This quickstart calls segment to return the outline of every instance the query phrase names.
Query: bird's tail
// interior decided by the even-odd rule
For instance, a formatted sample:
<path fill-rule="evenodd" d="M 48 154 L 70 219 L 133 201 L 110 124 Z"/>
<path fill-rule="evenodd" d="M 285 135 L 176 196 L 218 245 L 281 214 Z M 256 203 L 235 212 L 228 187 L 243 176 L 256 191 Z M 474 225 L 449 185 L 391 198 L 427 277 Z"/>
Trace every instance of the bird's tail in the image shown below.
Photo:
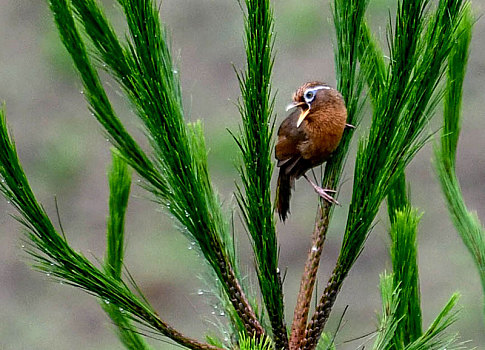
<path fill-rule="evenodd" d="M 295 180 L 291 175 L 286 173 L 286 169 L 283 167 L 281 167 L 280 170 L 277 183 L 277 189 L 276 208 L 280 218 L 284 222 L 290 212 L 290 205 L 291 191 Z"/>

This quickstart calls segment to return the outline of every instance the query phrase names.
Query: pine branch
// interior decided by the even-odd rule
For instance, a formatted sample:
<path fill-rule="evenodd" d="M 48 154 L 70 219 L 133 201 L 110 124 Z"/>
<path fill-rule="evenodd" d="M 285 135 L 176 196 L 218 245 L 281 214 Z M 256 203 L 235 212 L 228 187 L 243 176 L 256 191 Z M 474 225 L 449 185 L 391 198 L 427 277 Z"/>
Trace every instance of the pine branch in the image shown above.
<path fill-rule="evenodd" d="M 333 9 L 336 32 L 336 52 L 337 88 L 343 94 L 348 110 L 348 123 L 359 126 L 365 99 L 363 92 L 366 81 L 374 110 L 369 135 L 361 138 L 356 161 L 352 199 L 340 254 L 334 269 L 311 320 L 307 322 L 316 276 L 333 208 L 324 200 L 319 203 L 312 241 L 302 279 L 289 341 L 284 316 L 283 286 L 278 267 L 278 246 L 270 187 L 273 166 L 274 96 L 270 88 L 273 63 L 273 11 L 269 0 L 245 0 L 245 17 L 247 70 L 238 74 L 242 97 L 239 107 L 242 118 L 242 127 L 236 141 L 242 152 L 240 171 L 242 182 L 237 198 L 254 251 L 260 289 L 272 328 L 273 342 L 259 321 L 264 317 L 253 309 L 241 286 L 231 234 L 219 199 L 210 181 L 202 122 L 187 123 L 182 105 L 179 71 L 172 58 L 169 42 L 154 0 L 117 0 L 126 16 L 128 35 L 121 43 L 96 0 L 49 0 L 61 38 L 80 75 L 90 110 L 103 127 L 116 149 L 109 178 L 110 194 L 106 258 L 102 270 L 71 247 L 63 233 L 59 233 L 34 195 L 19 161 L 13 140 L 8 133 L 4 110 L 0 108 L 0 191 L 19 211 L 18 221 L 24 226 L 29 244 L 27 251 L 35 259 L 35 269 L 95 296 L 117 326 L 120 339 L 129 349 L 150 349 L 137 331 L 138 326 L 147 327 L 190 349 L 221 350 L 223 343 L 214 339 L 207 344 L 185 336 L 165 322 L 145 299 L 130 276 L 130 283 L 123 281 L 124 222 L 131 182 L 128 164 L 145 180 L 144 186 L 179 222 L 183 232 L 199 249 L 214 272 L 224 305 L 229 301 L 228 315 L 239 333 L 237 346 L 242 350 L 297 349 L 313 350 L 317 347 L 335 348 L 333 341 L 319 342 L 343 282 L 362 250 L 382 201 L 387 197 L 391 226 L 393 275 L 380 278 L 383 307 L 375 349 L 431 350 L 460 348 L 455 336 L 444 335 L 457 316 L 453 310 L 459 297 L 455 294 L 428 329 L 422 332 L 416 241 L 419 214 L 411 208 L 406 191 L 405 168 L 426 141 L 425 129 L 437 103 L 445 96 L 444 125 L 440 147 L 436 146 L 437 170 L 453 221 L 478 265 L 485 294 L 485 230 L 476 216 L 466 208 L 455 172 L 455 161 L 460 125 L 461 96 L 473 20 L 468 2 L 457 0 L 440 0 L 432 14 L 430 0 L 399 1 L 394 30 L 389 34 L 390 64 L 384 62 L 382 52 L 365 21 L 364 14 L 369 0 L 335 0 Z M 117 117 L 96 70 L 104 69 L 116 79 L 132 104 L 152 149 L 150 155 L 144 152 Z M 350 128 L 345 133 L 338 149 L 327 163 L 322 181 L 323 187 L 338 188 L 353 132 Z M 448 64 L 446 94 L 439 93 L 439 85 Z M 76 23 L 84 27 L 86 38 L 77 30 Z M 86 49 L 93 46 L 94 54 Z"/>
<path fill-rule="evenodd" d="M 109 201 L 109 215 L 107 225 L 107 242 L 106 255 L 104 265 L 104 269 L 107 274 L 121 282 L 123 262 L 124 258 L 124 224 L 125 216 L 131 185 L 131 173 L 127 165 L 123 159 L 113 151 L 112 154 L 112 166 L 109 172 L 108 176 L 110 192 Z M 138 332 L 132 323 L 129 317 L 125 316 L 125 310 L 104 301 L 100 303 L 102 307 L 109 316 L 117 328 L 117 334 L 121 342 L 127 349 L 136 350 L 150 350 L 149 346 Z"/>
<path fill-rule="evenodd" d="M 337 74 L 337 88 L 343 95 L 347 108 L 348 115 L 347 122 L 352 125 L 358 125 L 362 117 L 361 112 L 363 102 L 362 92 L 366 78 L 367 70 L 358 71 L 358 51 L 360 44 L 360 36 L 354 33 L 360 33 L 368 1 L 358 1 L 336 0 L 333 6 L 334 11 L 333 18 L 337 37 L 335 58 Z M 304 271 L 301 281 L 291 329 L 290 349 L 299 349 L 304 338 L 308 315 L 317 273 L 329 223 L 332 213 L 333 206 L 324 201 L 320 201 L 317 211 L 311 246 L 308 253 Z M 326 164 L 322 184 L 322 188 L 338 188 L 342 171 L 348 152 L 353 130 L 348 128 L 344 133 L 338 149 Z"/>
<path fill-rule="evenodd" d="M 361 27 L 361 38 L 359 48 L 358 58 L 361 65 L 361 69 L 366 72 L 368 91 L 372 103 L 375 107 L 377 97 L 383 93 L 383 89 L 385 88 L 386 76 L 388 68 L 384 60 L 384 54 L 377 40 L 372 33 L 367 22 L 363 19 Z"/>
<path fill-rule="evenodd" d="M 308 253 L 303 275 L 300 284 L 300 289 L 297 298 L 297 302 L 295 307 L 290 339 L 290 349 L 299 349 L 304 338 L 311 301 L 321 256 L 329 224 L 331 212 L 331 205 L 325 202 L 319 204 L 318 209 L 318 213 L 312 236 L 312 245 Z"/>
<path fill-rule="evenodd" d="M 126 16 L 131 41 L 126 47 L 119 43 L 114 32 L 103 13 L 94 1 L 73 0 L 77 15 L 96 49 L 99 61 L 103 62 L 118 80 L 135 108 L 138 116 L 145 125 L 147 135 L 154 150 L 155 166 L 150 163 L 151 169 L 149 175 L 129 152 L 115 144 L 121 153 L 134 168 L 148 183 L 147 189 L 154 193 L 156 199 L 169 210 L 180 223 L 184 233 L 197 242 L 204 256 L 221 281 L 232 304 L 249 333 L 260 335 L 263 331 L 236 277 L 234 259 L 231 255 L 231 237 L 221 211 L 221 205 L 209 180 L 206 150 L 200 123 L 186 125 L 183 118 L 182 101 L 178 71 L 174 68 L 165 33 L 159 21 L 158 11 L 153 2 L 148 0 L 138 1 L 132 0 L 120 1 Z M 63 40 L 81 75 L 88 95 L 106 96 L 95 70 L 91 67 L 88 56 L 71 19 L 63 22 L 59 20 L 70 16 L 67 8 L 57 6 L 56 10 L 61 12 L 55 17 L 61 36 L 77 38 L 77 41 Z M 97 100 L 88 100 L 98 119 L 112 138 L 118 137 L 118 130 L 105 121 L 113 118 L 102 109 Z M 97 80 L 95 89 L 85 81 Z M 82 53 L 76 56 L 72 53 Z"/>
<path fill-rule="evenodd" d="M 470 6 L 467 2 L 464 18 L 455 39 L 456 44 L 452 51 L 448 63 L 447 80 L 445 96 L 444 122 L 439 145 L 435 145 L 435 165 L 440 182 L 452 221 L 466 246 L 470 252 L 477 266 L 483 290 L 485 296 L 485 230 L 476 213 L 467 208 L 456 173 L 456 151 L 459 139 L 461 120 L 461 110 L 463 85 L 469 53 L 469 47 L 474 21 Z M 485 314 L 485 298 L 483 305 Z"/>
<path fill-rule="evenodd" d="M 242 188 L 238 188 L 237 198 L 247 230 L 249 234 L 255 256 L 259 284 L 272 329 L 276 349 L 288 349 L 287 333 L 284 316 L 283 288 L 278 266 L 278 247 L 271 194 L 271 179 L 273 171 L 273 162 L 272 158 L 274 122 L 273 110 L 274 100 L 271 90 L 271 77 L 273 65 L 273 32 L 274 28 L 273 13 L 269 0 L 246 0 L 245 26 L 246 72 L 237 73 L 242 97 L 239 108 L 242 119 L 242 130 L 236 141 L 241 150 L 242 162 L 238 169 L 242 180 Z"/>
<path fill-rule="evenodd" d="M 0 109 L 0 146 L 2 150 L 0 154 L 0 191 L 16 208 L 21 215 L 16 218 L 25 228 L 29 244 L 27 251 L 33 258 L 36 263 L 35 268 L 70 285 L 80 288 L 97 297 L 102 301 L 123 309 L 132 320 L 159 332 L 178 343 L 191 349 L 206 350 L 217 350 L 218 348 L 188 338 L 165 323 L 145 301 L 131 291 L 125 283 L 102 271 L 96 267 L 85 257 L 71 248 L 64 236 L 59 235 L 46 213 L 35 197 L 19 161 L 15 146 L 8 133 L 4 111 Z"/>
<path fill-rule="evenodd" d="M 251 338 L 246 336 L 245 334 L 240 334 L 239 350 L 270 350 L 275 349 L 274 345 L 270 338 L 266 337 L 262 339 L 259 340 L 254 337 Z"/>
<path fill-rule="evenodd" d="M 420 218 L 416 210 L 410 207 L 408 200 L 406 197 L 403 203 L 404 211 L 396 210 L 392 216 L 391 229 L 391 255 L 394 273 L 381 278 L 381 291 L 383 302 L 383 308 L 379 333 L 373 349 L 402 349 L 406 350 L 455 349 L 463 349 L 462 344 L 457 343 L 457 336 L 452 334 L 445 334 L 445 332 L 456 319 L 456 312 L 451 312 L 457 303 L 458 295 L 454 294 L 427 330 L 423 334 L 421 311 L 417 259 L 417 226 Z"/>
<path fill-rule="evenodd" d="M 422 321 L 420 301 L 419 274 L 417 260 L 417 228 L 421 215 L 409 205 L 406 199 L 402 210 L 396 209 L 392 217 L 390 234 L 391 238 L 391 257 L 393 268 L 393 287 L 400 290 L 400 301 L 396 311 L 396 317 L 400 319 L 392 341 L 392 349 L 401 349 L 407 345 L 415 341 L 423 334 L 422 327 Z"/>
<path fill-rule="evenodd" d="M 131 185 L 131 172 L 122 158 L 121 159 L 113 149 L 112 154 L 112 166 L 108 174 L 110 194 L 109 199 L 109 214 L 107 222 L 107 240 L 105 269 L 113 278 L 121 279 L 124 256 L 124 229 L 125 217 Z"/>
<path fill-rule="evenodd" d="M 406 186 L 406 177 L 404 173 L 397 177 L 395 181 L 390 188 L 389 193 L 387 199 L 388 215 L 390 219 L 391 225 L 395 222 L 396 218 L 396 213 L 399 211 L 403 212 L 409 210 L 410 205 L 410 200 L 407 193 Z"/>
<path fill-rule="evenodd" d="M 427 1 L 416 0 L 399 3 L 394 35 L 391 39 L 391 62 L 387 76 L 386 87 L 376 101 L 369 136 L 360 140 L 356 161 L 352 199 L 341 251 L 335 268 L 311 320 L 307 326 L 303 349 L 310 350 L 314 349 L 328 319 L 332 307 L 347 275 L 360 253 L 381 203 L 389 192 L 390 187 L 424 143 L 425 139 L 422 135 L 430 114 L 439 99 L 439 94 L 435 95 L 437 86 L 443 73 L 444 64 L 452 46 L 452 39 L 462 16 L 462 1 L 441 1 L 434 15 L 426 17 Z"/>
<path fill-rule="evenodd" d="M 442 310 L 422 336 L 412 343 L 406 346 L 403 350 L 431 350 L 454 349 L 464 349 L 463 344 L 457 343 L 457 335 L 448 335 L 444 333 L 457 319 L 457 312 L 452 310 L 455 308 L 459 298 L 459 294 L 454 293 Z"/>
<path fill-rule="evenodd" d="M 391 238 L 391 257 L 393 268 L 394 288 L 400 288 L 401 300 L 397 312 L 397 316 L 401 319 L 398 324 L 395 334 L 392 340 L 392 349 L 400 349 L 419 338 L 422 334 L 422 320 L 420 299 L 419 277 L 417 259 L 417 228 L 420 218 L 416 210 L 411 207 L 410 200 L 406 190 L 406 179 L 403 173 L 396 180 L 390 189 L 388 197 L 388 212 L 391 224 L 390 236 Z"/>
<path fill-rule="evenodd" d="M 168 189 L 165 183 L 160 180 L 154 165 L 132 137 L 125 129 L 118 117 L 116 115 L 111 105 L 97 73 L 90 62 L 85 46 L 75 25 L 73 17 L 69 7 L 69 2 L 65 0 L 51 0 L 50 6 L 63 43 L 70 55 L 81 77 L 84 88 L 83 92 L 94 116 L 105 129 L 111 141 L 130 165 L 155 189 L 161 193 L 167 193 Z M 92 0 L 88 3 L 92 4 Z"/>
<path fill-rule="evenodd" d="M 385 273 L 380 276 L 380 287 L 382 303 L 382 311 L 379 320 L 378 334 L 372 348 L 374 350 L 386 350 L 390 349 L 395 335 L 396 330 L 401 319 L 398 317 L 397 310 L 400 305 L 400 290 L 394 288 L 394 278 L 393 274 L 385 274 Z"/>

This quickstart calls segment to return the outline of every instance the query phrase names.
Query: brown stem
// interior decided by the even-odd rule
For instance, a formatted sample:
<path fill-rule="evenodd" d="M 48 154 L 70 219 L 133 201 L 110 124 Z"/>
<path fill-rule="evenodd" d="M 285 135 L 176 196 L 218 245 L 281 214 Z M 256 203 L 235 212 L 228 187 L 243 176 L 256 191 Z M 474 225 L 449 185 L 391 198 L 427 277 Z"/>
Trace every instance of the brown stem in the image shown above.
<path fill-rule="evenodd" d="M 251 336 L 256 336 L 257 340 L 264 334 L 264 330 L 257 318 L 257 317 L 239 283 L 231 266 L 222 254 L 218 254 L 218 263 L 229 299 L 239 317 L 244 325 L 246 330 Z"/>
<path fill-rule="evenodd" d="M 313 316 L 306 329 L 305 336 L 301 344 L 300 350 L 314 350 L 323 331 L 343 282 L 345 275 L 339 265 L 337 265 L 334 270 L 331 277 L 317 306 Z"/>
<path fill-rule="evenodd" d="M 271 322 L 273 330 L 273 338 L 275 345 L 275 349 L 282 350 L 288 350 L 289 348 L 287 333 L 287 330 L 285 326 L 285 325 L 284 321 L 283 323 L 284 324 Z"/>
<path fill-rule="evenodd" d="M 187 348 L 195 350 L 222 350 L 222 349 L 212 345 L 200 342 L 194 339 L 189 338 L 185 336 L 181 333 L 166 323 L 157 316 L 153 314 L 148 312 L 140 307 L 136 314 L 140 315 L 140 318 L 159 331 L 164 335 L 179 344 Z"/>
<path fill-rule="evenodd" d="M 312 238 L 312 245 L 308 254 L 304 272 L 301 280 L 299 293 L 297 299 L 291 331 L 290 341 L 289 345 L 291 350 L 296 350 L 301 348 L 301 344 L 304 338 L 313 289 L 316 281 L 316 277 L 329 223 L 330 205 L 326 202 L 321 202 L 319 206 Z"/>
<path fill-rule="evenodd" d="M 272 327 L 273 335 L 273 340 L 275 345 L 275 349 L 279 350 L 283 349 L 285 350 L 289 350 L 288 336 L 287 331 L 286 322 L 285 324 L 284 316 L 280 314 L 272 314 L 273 311 L 267 307 L 269 319 Z M 283 289 L 281 276 L 279 270 L 277 270 L 276 274 L 278 289 L 281 294 Z"/>

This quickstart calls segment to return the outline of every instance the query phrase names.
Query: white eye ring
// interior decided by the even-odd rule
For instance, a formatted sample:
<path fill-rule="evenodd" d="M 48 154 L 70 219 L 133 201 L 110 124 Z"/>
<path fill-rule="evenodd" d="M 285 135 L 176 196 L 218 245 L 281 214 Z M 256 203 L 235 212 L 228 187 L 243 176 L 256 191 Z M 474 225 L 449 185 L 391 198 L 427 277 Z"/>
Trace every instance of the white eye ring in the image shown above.
<path fill-rule="evenodd" d="M 309 103 L 313 100 L 315 96 L 315 92 L 312 90 L 307 90 L 304 95 L 305 102 Z"/>
<path fill-rule="evenodd" d="M 330 87 L 326 86 L 316 86 L 315 88 L 309 89 L 305 91 L 304 96 L 305 101 L 307 104 L 311 103 L 314 99 L 318 90 L 324 90 L 331 89 Z"/>

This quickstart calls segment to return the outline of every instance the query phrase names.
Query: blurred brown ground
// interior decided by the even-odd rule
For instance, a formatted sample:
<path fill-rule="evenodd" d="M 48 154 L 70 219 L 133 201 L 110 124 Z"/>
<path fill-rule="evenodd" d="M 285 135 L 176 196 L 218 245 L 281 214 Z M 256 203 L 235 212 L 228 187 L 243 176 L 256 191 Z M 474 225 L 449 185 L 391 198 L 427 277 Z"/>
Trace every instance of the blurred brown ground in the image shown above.
<path fill-rule="evenodd" d="M 81 86 L 57 35 L 46 1 L 1 0 L 0 12 L 0 99 L 6 102 L 9 122 L 24 166 L 38 197 L 55 220 L 54 197 L 58 199 L 63 225 L 73 246 L 94 259 L 103 256 L 107 195 L 106 168 L 109 161 L 109 146 L 80 94 Z M 237 1 L 207 0 L 163 0 L 162 15 L 172 34 L 174 51 L 178 52 L 187 114 L 190 119 L 204 119 L 213 180 L 229 208 L 235 205 L 233 197 L 237 149 L 225 127 L 236 130 L 239 120 L 236 105 L 238 88 L 232 65 L 243 68 L 242 16 Z M 100 309 L 95 299 L 76 289 L 60 285 L 29 267 L 30 261 L 21 248 L 22 234 L 18 224 L 8 215 L 15 211 L 0 199 L 0 350 L 121 349 L 109 321 Z M 197 295 L 197 290 L 205 287 L 198 277 L 204 266 L 195 253 L 187 249 L 189 244 L 142 190 L 134 186 L 127 221 L 128 240 L 126 265 L 148 298 L 166 320 L 189 335 L 201 338 L 207 329 L 214 330 L 211 301 Z M 412 184 L 413 204 L 425 212 L 420 225 L 419 244 L 420 273 L 425 327 L 433 319 L 454 291 L 462 292 L 460 319 L 453 327 L 471 347 L 483 348 L 485 341 L 482 299 L 478 275 L 472 261 L 449 220 L 430 161 L 432 148 L 428 145 L 409 166 L 408 177 Z M 334 84 L 331 15 L 328 1 L 289 1 L 275 2 L 277 56 L 274 72 L 274 87 L 277 92 L 275 111 L 280 122 L 285 116 L 284 108 L 295 88 L 304 81 L 318 79 Z M 481 19 L 476 23 L 464 97 L 464 121 L 459 151 L 458 170 L 467 203 L 485 222 L 485 160 L 483 156 L 485 145 L 483 112 L 485 71 L 485 21 Z M 337 344 L 375 330 L 375 314 L 381 308 L 377 286 L 379 274 L 389 267 L 386 214 L 382 212 L 361 256 L 352 271 L 337 302 L 328 330 L 332 329 L 345 306 L 350 305 Z M 285 285 L 287 318 L 290 322 L 313 223 L 316 199 L 308 186 L 298 181 L 298 191 L 292 202 L 292 215 L 286 225 L 279 225 L 282 269 L 288 269 Z M 336 209 L 322 263 L 320 291 L 338 253 L 347 206 Z M 384 40 L 388 9 L 395 2 L 390 0 L 373 0 L 368 15 L 375 32 Z M 117 109 L 132 130 L 140 137 L 139 125 L 118 93 L 116 85 L 106 78 Z M 244 264 L 250 268 L 252 262 L 245 233 L 238 231 Z M 123 28 L 120 14 L 113 1 L 104 1 L 106 8 L 119 28 Z M 347 181 L 342 188 L 341 203 L 348 203 L 351 182 Z M 360 340 L 340 345 L 338 349 L 357 349 L 364 341 Z M 483 15 L 483 2 L 474 1 L 476 16 Z M 176 347 L 154 340 L 156 348 L 171 349 Z M 351 181 L 352 168 L 348 166 L 345 177 Z M 437 130 L 439 116 L 429 130 Z M 365 133 L 364 125 L 356 134 Z"/>

